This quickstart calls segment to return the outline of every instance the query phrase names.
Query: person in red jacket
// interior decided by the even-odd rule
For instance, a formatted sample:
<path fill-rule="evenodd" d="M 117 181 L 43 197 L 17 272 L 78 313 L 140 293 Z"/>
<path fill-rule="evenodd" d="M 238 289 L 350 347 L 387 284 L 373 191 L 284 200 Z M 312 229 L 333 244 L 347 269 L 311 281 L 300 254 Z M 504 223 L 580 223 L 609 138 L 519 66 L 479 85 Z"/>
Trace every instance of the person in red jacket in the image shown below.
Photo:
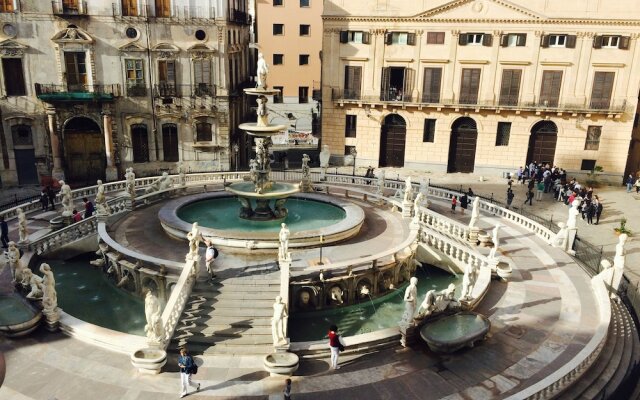
<path fill-rule="evenodd" d="M 331 350 L 331 367 L 336 370 L 340 368 L 338 364 L 338 359 L 341 348 L 344 349 L 344 343 L 342 339 L 338 333 L 338 329 L 336 325 L 331 325 L 329 329 L 330 329 L 328 336 L 329 336 L 329 346 Z"/>
<path fill-rule="evenodd" d="M 455 213 L 455 211 L 457 203 L 457 196 L 453 196 L 452 198 L 451 205 L 451 212 L 454 213 Z"/>

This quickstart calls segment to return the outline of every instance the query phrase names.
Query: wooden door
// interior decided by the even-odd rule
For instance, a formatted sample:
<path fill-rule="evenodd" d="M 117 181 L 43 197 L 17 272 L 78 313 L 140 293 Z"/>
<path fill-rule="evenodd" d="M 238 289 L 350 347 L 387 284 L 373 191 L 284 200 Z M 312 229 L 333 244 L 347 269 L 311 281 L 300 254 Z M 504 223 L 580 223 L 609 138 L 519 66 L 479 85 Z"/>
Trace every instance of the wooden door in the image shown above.
<path fill-rule="evenodd" d="M 65 132 L 64 141 L 66 156 L 66 164 L 67 168 L 66 175 L 68 181 L 80 184 L 95 184 L 97 179 L 104 179 L 104 174 L 106 166 L 106 158 L 104 148 L 104 138 L 100 132 L 83 132 L 75 131 L 73 132 Z"/>
<path fill-rule="evenodd" d="M 86 52 L 65 52 L 64 54 L 66 71 L 66 77 L 68 89 L 71 92 L 82 92 L 86 91 L 87 78 L 86 63 Z"/>
<path fill-rule="evenodd" d="M 122 0 L 122 15 L 125 16 L 137 16 L 138 14 L 137 5 L 137 1 L 139 0 Z"/>
<path fill-rule="evenodd" d="M 534 125 L 531 131 L 527 156 L 527 164 L 535 161 L 538 164 L 548 164 L 552 166 L 554 161 L 557 139 L 557 125 L 551 121 L 541 121 Z"/>
<path fill-rule="evenodd" d="M 133 151 L 133 163 L 148 162 L 149 160 L 148 132 L 146 125 L 134 125 L 131 129 L 131 139 Z"/>
<path fill-rule="evenodd" d="M 14 12 L 14 8 L 13 1 L 15 0 L 0 0 L 0 12 L 5 13 L 10 13 Z"/>
<path fill-rule="evenodd" d="M 360 99 L 361 91 L 362 67 L 358 66 L 345 66 L 344 96 L 345 99 Z"/>
<path fill-rule="evenodd" d="M 562 81 L 563 71 L 544 71 L 543 73 L 539 104 L 544 106 L 553 107 L 558 107 Z"/>
<path fill-rule="evenodd" d="M 403 167 L 406 141 L 406 122 L 402 117 L 396 114 L 391 114 L 386 117 L 381 129 L 380 167 Z"/>
<path fill-rule="evenodd" d="M 3 73 L 6 93 L 7 96 L 22 96 L 26 95 L 26 90 L 23 67 L 22 60 L 21 58 L 2 58 Z"/>
<path fill-rule="evenodd" d="M 475 165 L 475 157 L 477 142 L 477 128 L 474 120 L 466 116 L 455 121 L 452 127 L 450 142 L 448 165 L 447 172 L 452 172 L 473 173 Z"/>
<path fill-rule="evenodd" d="M 178 139 L 177 126 L 174 124 L 166 124 L 162 126 L 163 142 L 163 153 L 164 161 L 175 162 L 179 161 L 179 154 Z"/>
<path fill-rule="evenodd" d="M 514 106 L 518 104 L 519 95 L 519 91 L 521 80 L 522 70 L 518 69 L 504 69 L 502 75 L 501 88 L 500 93 L 499 104 L 503 106 Z"/>
<path fill-rule="evenodd" d="M 170 0 L 155 0 L 155 3 L 156 17 L 170 17 Z"/>
<path fill-rule="evenodd" d="M 610 105 L 615 75 L 615 72 L 603 72 L 599 71 L 594 73 L 594 79 L 591 97 L 591 108 L 598 109 L 608 109 Z"/>
<path fill-rule="evenodd" d="M 30 185 L 39 183 L 38 175 L 35 158 L 35 151 L 32 147 L 31 149 L 15 149 L 14 152 L 19 185 Z"/>
<path fill-rule="evenodd" d="M 158 78 L 160 94 L 161 97 L 169 97 L 176 96 L 176 84 L 175 61 L 173 60 L 158 60 Z"/>

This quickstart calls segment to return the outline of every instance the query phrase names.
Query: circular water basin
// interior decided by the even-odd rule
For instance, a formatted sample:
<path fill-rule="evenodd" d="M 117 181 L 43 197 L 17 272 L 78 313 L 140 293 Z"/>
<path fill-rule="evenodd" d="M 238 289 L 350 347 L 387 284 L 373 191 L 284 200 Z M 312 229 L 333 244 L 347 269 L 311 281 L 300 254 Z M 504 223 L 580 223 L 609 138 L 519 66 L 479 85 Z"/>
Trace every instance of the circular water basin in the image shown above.
<path fill-rule="evenodd" d="M 442 352 L 452 352 L 466 346 L 473 346 L 474 342 L 483 338 L 490 328 L 490 323 L 487 318 L 479 314 L 471 312 L 463 312 L 442 318 L 434 322 L 425 324 L 420 331 L 421 336 L 433 351 Z"/>
<path fill-rule="evenodd" d="M 390 293 L 375 300 L 351 306 L 324 311 L 299 313 L 292 315 L 289 319 L 289 335 L 292 341 L 296 342 L 321 340 L 327 337 L 329 326 L 333 324 L 337 325 L 341 334 L 348 336 L 367 333 L 396 326 L 401 319 L 404 311 L 404 304 L 403 300 L 406 283 L 403 287 L 395 289 Z M 462 275 L 453 275 L 436 267 L 426 266 L 417 270 L 415 275 L 418 279 L 418 304 L 422 302 L 424 296 L 428 290 L 443 290 L 451 283 L 456 284 L 456 298 L 460 295 Z"/>
<path fill-rule="evenodd" d="M 66 260 L 60 260 L 56 259 L 42 260 L 50 265 L 54 273 L 59 307 L 69 314 L 83 321 L 120 332 L 145 336 L 144 327 L 146 323 L 144 309 L 144 301 L 115 286 L 101 270 L 88 263 L 96 257 L 93 253 L 88 253 Z"/>

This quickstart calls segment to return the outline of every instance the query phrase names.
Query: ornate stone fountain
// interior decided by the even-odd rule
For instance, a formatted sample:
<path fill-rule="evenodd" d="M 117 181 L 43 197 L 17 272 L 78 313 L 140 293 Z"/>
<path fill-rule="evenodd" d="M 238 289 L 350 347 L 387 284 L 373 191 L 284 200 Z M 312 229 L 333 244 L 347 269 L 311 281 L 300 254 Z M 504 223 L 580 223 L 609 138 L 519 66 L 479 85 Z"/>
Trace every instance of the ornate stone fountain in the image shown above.
<path fill-rule="evenodd" d="M 267 78 L 268 68 L 264 58 L 259 56 L 257 65 L 258 77 L 257 88 L 243 89 L 247 95 L 257 96 L 257 122 L 240 123 L 239 127 L 255 138 L 256 152 L 256 158 L 250 160 L 250 180 L 246 182 L 239 182 L 229 185 L 226 190 L 236 195 L 241 204 L 240 218 L 258 221 L 266 221 L 284 219 L 287 215 L 285 204 L 288 197 L 300 191 L 299 185 L 272 181 L 270 177 L 271 173 L 269 150 L 272 142 L 270 137 L 286 129 L 286 125 L 270 125 L 266 105 L 268 100 L 266 96 L 278 94 L 279 90 L 268 89 L 266 77 Z"/>

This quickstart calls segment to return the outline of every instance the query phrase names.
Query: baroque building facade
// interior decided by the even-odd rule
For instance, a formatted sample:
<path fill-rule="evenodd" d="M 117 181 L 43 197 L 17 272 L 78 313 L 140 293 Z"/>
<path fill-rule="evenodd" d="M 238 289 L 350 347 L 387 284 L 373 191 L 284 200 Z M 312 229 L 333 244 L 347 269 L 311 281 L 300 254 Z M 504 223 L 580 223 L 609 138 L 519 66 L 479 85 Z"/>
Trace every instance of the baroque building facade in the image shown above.
<path fill-rule="evenodd" d="M 329 145 L 335 161 L 357 149 L 357 164 L 362 166 L 401 167 L 443 172 L 470 172 L 499 176 L 533 161 L 559 166 L 576 175 L 585 174 L 600 165 L 606 178 L 617 181 L 624 173 L 639 168 L 634 127 L 640 79 L 640 20 L 629 17 L 640 15 L 640 4 L 630 0 L 611 3 L 600 0 L 550 2 L 542 0 L 518 1 L 487 0 L 421 1 L 406 0 L 354 1 L 325 0 L 322 78 L 323 118 L 322 122 L 323 144 Z"/>
<path fill-rule="evenodd" d="M 245 142 L 235 127 L 245 118 L 247 108 L 241 91 L 249 82 L 248 52 L 250 19 L 245 0 L 149 0 L 54 0 L 8 0 L 0 3 L 0 84 L 2 125 L 0 131 L 0 177 L 4 185 L 47 183 L 47 178 L 62 179 L 78 184 L 95 184 L 95 179 L 114 180 L 122 176 L 125 169 L 132 166 L 139 175 L 157 174 L 162 171 L 176 172 L 180 162 L 187 171 L 229 170 L 246 150 L 233 145 Z"/>

